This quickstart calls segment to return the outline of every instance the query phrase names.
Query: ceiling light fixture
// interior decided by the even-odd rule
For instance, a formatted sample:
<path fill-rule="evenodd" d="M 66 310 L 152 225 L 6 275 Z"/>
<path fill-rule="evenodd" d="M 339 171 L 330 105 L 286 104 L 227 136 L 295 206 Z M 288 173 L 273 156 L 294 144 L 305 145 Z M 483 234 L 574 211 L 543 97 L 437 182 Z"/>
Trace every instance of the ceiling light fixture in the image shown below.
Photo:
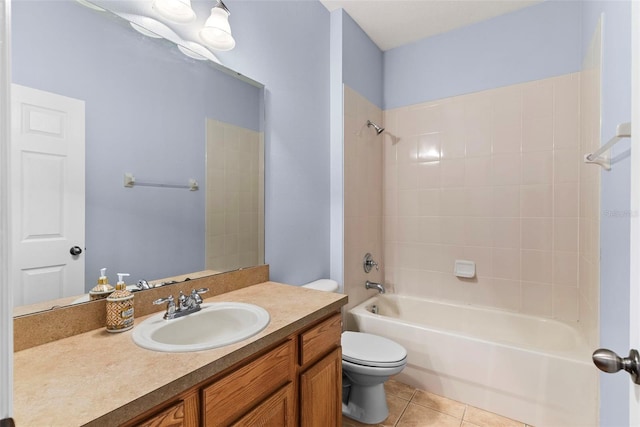
<path fill-rule="evenodd" d="M 235 41 L 232 36 L 229 21 L 230 12 L 222 1 L 223 0 L 219 0 L 215 7 L 211 9 L 211 14 L 205 23 L 199 34 L 203 42 L 208 46 L 216 50 L 225 51 L 232 50 L 235 46 Z"/>
<path fill-rule="evenodd" d="M 191 6 L 191 0 L 154 0 L 152 6 L 153 9 L 157 11 L 160 15 L 168 20 L 178 23 L 188 23 L 194 21 L 197 16 Z"/>

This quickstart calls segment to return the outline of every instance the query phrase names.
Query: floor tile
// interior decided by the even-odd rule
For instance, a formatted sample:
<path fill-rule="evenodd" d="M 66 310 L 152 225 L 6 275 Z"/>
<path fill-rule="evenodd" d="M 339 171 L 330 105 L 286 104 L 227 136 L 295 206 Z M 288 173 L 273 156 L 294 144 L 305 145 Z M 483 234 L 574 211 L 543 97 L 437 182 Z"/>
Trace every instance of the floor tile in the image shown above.
<path fill-rule="evenodd" d="M 461 422 L 460 419 L 451 416 L 413 403 L 409 403 L 396 426 L 399 427 L 459 427 Z"/>
<path fill-rule="evenodd" d="M 421 390 L 417 390 L 410 402 L 436 410 L 455 417 L 459 419 L 462 419 L 465 412 L 466 404 L 440 396 Z"/>
<path fill-rule="evenodd" d="M 416 390 L 415 388 L 395 380 L 391 379 L 384 383 L 385 391 L 387 395 L 393 395 L 405 400 L 411 400 Z"/>
<path fill-rule="evenodd" d="M 524 427 L 524 424 L 499 415 L 489 412 L 470 406 L 468 406 L 464 416 L 464 421 L 480 427 Z"/>

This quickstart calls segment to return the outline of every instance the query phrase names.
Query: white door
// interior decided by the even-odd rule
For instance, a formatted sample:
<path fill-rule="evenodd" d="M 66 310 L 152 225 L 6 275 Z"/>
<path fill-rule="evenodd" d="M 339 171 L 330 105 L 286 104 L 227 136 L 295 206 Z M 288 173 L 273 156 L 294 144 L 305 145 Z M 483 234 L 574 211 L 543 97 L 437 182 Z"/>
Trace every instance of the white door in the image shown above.
<path fill-rule="evenodd" d="M 83 101 L 13 84 L 11 106 L 11 182 L 10 199 L 12 238 L 11 248 L 13 258 L 10 281 L 14 287 L 14 305 L 25 305 L 84 293 L 84 248 L 85 219 L 84 214 L 85 192 L 85 118 Z"/>
<path fill-rule="evenodd" d="M 631 150 L 631 247 L 630 262 L 631 266 L 630 281 L 630 348 L 640 350 L 640 217 L 640 93 L 640 45 L 640 5 L 635 0 L 632 4 L 632 113 Z M 630 426 L 640 426 L 640 386 L 630 382 L 629 391 L 630 418 Z"/>

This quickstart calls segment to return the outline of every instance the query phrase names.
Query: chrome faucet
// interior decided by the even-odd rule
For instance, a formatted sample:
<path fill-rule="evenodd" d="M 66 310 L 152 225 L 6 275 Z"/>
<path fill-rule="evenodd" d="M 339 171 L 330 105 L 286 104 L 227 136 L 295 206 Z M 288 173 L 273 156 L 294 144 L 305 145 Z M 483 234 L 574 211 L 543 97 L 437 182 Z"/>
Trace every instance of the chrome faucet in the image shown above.
<path fill-rule="evenodd" d="M 167 303 L 167 309 L 164 315 L 164 319 L 169 320 L 181 317 L 200 311 L 200 305 L 203 301 L 200 295 L 208 292 L 208 288 L 197 289 L 192 290 L 190 295 L 184 295 L 182 291 L 180 291 L 180 295 L 178 299 L 178 304 L 177 306 L 174 298 L 171 294 L 166 298 L 161 298 L 153 301 L 153 304 L 160 304 Z"/>
<path fill-rule="evenodd" d="M 386 292 L 383 284 L 381 283 L 379 283 L 371 282 L 367 280 L 365 284 L 365 288 L 368 289 L 377 289 L 380 294 L 384 294 Z"/>

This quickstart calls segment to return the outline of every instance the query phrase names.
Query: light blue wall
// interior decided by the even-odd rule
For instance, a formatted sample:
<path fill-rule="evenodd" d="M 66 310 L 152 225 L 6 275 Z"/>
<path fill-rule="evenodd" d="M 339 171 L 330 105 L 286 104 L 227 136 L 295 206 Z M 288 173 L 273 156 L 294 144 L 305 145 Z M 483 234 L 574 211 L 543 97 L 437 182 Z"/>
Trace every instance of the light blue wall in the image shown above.
<path fill-rule="evenodd" d="M 353 19 L 344 11 L 340 9 L 342 15 L 343 49 L 342 59 L 343 83 L 363 96 L 375 105 L 382 109 L 383 103 L 383 53 Z"/>
<path fill-rule="evenodd" d="M 218 54 L 221 62 L 266 85 L 265 165 L 266 171 L 265 217 L 266 262 L 270 264 L 271 279 L 285 283 L 300 284 L 320 278 L 330 277 L 330 148 L 329 27 L 330 23 L 329 12 L 317 1 L 235 1 L 227 4 L 231 10 L 230 20 L 237 44 L 232 52 Z"/>
<path fill-rule="evenodd" d="M 117 271 L 131 273 L 131 280 L 159 278 L 204 269 L 205 192 L 144 187 L 129 189 L 123 187 L 123 174 L 130 171 L 141 181 L 187 183 L 188 178 L 197 178 L 201 189 L 205 190 L 205 118 L 209 117 L 259 131 L 261 90 L 213 69 L 201 62 L 186 58 L 175 48 L 141 35 L 126 25 L 72 1 L 20 1 L 13 1 L 13 82 L 20 84 L 84 100 L 86 109 L 86 287 L 94 287 L 100 267 L 108 267 L 111 281 L 115 282 Z"/>
<path fill-rule="evenodd" d="M 582 2 L 574 1 L 546 1 L 546 2 L 459 29 L 389 50 L 384 53 L 384 110 L 428 101 L 453 96 L 579 71 L 581 66 L 580 43 L 580 6 Z"/>
<path fill-rule="evenodd" d="M 600 345 L 626 356 L 629 350 L 629 320 L 630 224 L 629 220 L 630 198 L 630 181 L 629 140 L 624 140 L 615 146 L 612 152 L 613 159 L 611 171 L 603 171 L 601 183 L 600 278 Z M 631 120 L 631 1 L 589 1 L 583 3 L 583 29 L 582 52 L 586 51 L 599 18 L 603 14 L 603 32 L 601 138 L 603 144 L 614 135 L 617 124 Z M 601 374 L 600 410 L 601 426 L 608 427 L 629 425 L 629 401 L 628 397 L 629 377 L 626 373 L 612 374 Z"/>

